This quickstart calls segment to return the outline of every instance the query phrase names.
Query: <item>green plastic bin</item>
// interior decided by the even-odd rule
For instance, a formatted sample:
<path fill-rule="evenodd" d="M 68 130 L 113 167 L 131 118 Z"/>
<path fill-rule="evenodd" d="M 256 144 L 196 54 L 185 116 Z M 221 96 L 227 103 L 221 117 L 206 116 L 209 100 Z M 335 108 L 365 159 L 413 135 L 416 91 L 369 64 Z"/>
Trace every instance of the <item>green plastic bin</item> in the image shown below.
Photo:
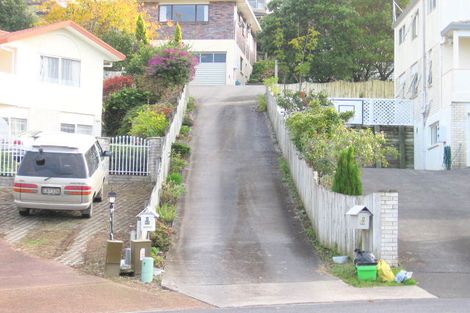
<path fill-rule="evenodd" d="M 377 280 L 377 265 L 358 265 L 356 267 L 358 279 L 362 281 L 373 281 Z"/>

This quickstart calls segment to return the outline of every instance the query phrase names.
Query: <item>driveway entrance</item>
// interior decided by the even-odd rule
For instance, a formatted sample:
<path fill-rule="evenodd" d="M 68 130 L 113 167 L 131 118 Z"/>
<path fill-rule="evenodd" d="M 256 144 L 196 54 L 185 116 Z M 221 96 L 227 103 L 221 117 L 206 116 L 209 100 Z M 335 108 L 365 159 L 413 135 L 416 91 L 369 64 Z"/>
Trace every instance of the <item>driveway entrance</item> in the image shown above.
<path fill-rule="evenodd" d="M 364 187 L 366 193 L 382 190 L 399 190 L 399 255 L 407 270 L 413 271 L 419 282 L 421 287 L 439 297 L 470 298 L 470 169 L 435 172 L 427 171 L 385 169 L 364 169 Z"/>

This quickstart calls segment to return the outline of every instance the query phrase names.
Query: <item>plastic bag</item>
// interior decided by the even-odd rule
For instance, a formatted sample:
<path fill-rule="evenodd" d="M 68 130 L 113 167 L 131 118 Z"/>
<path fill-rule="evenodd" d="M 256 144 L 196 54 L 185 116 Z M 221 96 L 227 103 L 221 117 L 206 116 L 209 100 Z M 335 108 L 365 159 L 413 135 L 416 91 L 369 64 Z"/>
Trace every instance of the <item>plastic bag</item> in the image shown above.
<path fill-rule="evenodd" d="M 395 276 L 391 269 L 389 265 L 385 260 L 381 259 L 380 259 L 377 266 L 377 269 L 379 280 L 383 282 L 391 282 L 395 280 Z"/>
<path fill-rule="evenodd" d="M 357 249 L 355 250 L 356 256 L 354 262 L 355 265 L 376 265 L 377 263 L 376 257 L 375 257 L 373 253 L 360 250 L 361 249 Z"/>
<path fill-rule="evenodd" d="M 406 281 L 407 280 L 412 278 L 413 272 L 407 272 L 403 270 L 397 274 L 395 281 L 398 283 L 402 283 Z"/>

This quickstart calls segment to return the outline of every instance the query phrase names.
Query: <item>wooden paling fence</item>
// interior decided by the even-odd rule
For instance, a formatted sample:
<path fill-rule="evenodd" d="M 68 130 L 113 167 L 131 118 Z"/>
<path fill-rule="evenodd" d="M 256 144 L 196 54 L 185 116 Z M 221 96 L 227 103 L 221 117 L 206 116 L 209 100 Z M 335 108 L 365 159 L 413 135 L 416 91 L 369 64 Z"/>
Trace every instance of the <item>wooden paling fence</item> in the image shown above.
<path fill-rule="evenodd" d="M 393 81 L 388 81 L 372 80 L 374 81 L 356 82 L 338 81 L 327 83 L 303 83 L 301 90 L 308 92 L 312 91 L 317 92 L 323 91 L 327 93 L 329 97 L 352 98 L 384 98 L 388 99 L 395 98 Z M 281 85 L 281 89 L 287 89 L 293 91 L 299 91 L 299 84 L 288 84 L 286 85 Z"/>

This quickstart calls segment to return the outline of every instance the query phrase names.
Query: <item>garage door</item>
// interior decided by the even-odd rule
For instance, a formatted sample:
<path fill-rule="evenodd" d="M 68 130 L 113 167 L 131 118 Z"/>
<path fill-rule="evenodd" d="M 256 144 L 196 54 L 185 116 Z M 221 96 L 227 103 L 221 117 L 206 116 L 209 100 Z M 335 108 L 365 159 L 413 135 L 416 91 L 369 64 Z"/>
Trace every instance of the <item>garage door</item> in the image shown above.
<path fill-rule="evenodd" d="M 199 57 L 200 62 L 196 69 L 195 79 L 191 82 L 191 85 L 226 85 L 226 53 L 196 53 Z"/>

